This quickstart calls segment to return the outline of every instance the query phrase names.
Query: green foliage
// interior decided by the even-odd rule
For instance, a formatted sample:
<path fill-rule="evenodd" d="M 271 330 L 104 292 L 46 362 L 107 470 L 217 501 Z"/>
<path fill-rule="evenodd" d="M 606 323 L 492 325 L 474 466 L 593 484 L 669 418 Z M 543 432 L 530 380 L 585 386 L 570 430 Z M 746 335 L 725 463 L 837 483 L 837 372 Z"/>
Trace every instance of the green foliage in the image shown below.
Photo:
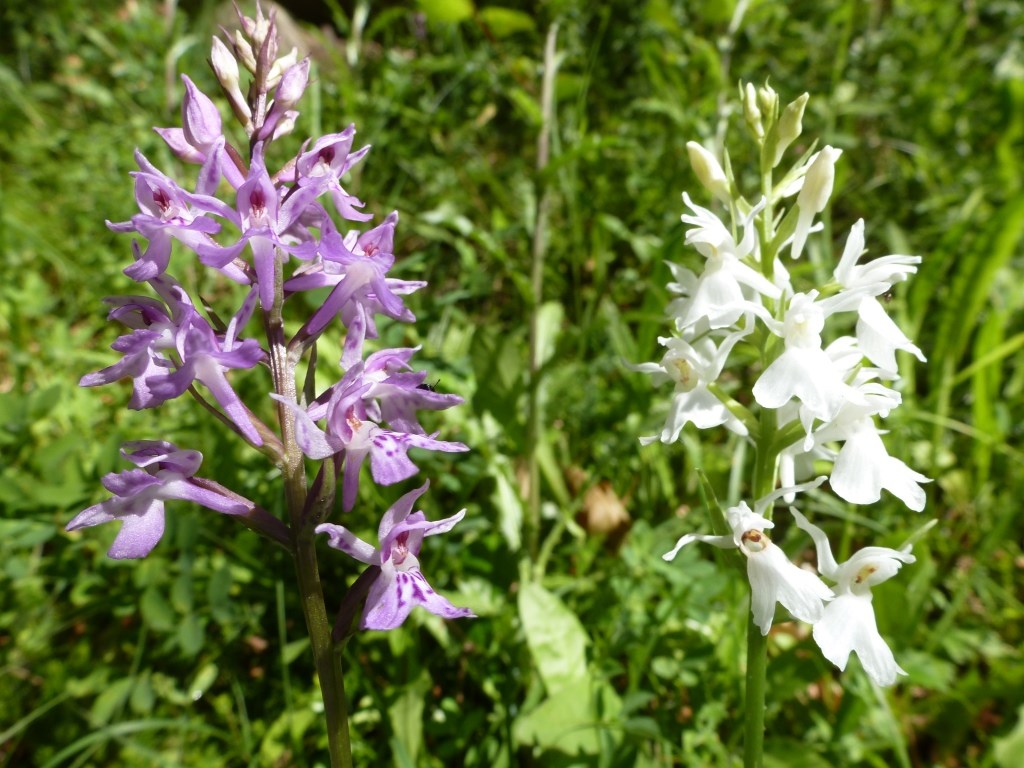
<path fill-rule="evenodd" d="M 921 271 L 889 305 L 929 357 L 926 367 L 905 360 L 904 405 L 888 423 L 890 451 L 934 479 L 925 518 L 913 520 L 888 497 L 874 509 L 821 508 L 848 553 L 870 529 L 873 543 L 897 546 L 931 516 L 939 523 L 914 549 L 919 561 L 874 595 L 879 624 L 910 677 L 890 692 L 874 691 L 856 665 L 839 675 L 790 624 L 772 632 L 769 659 L 768 765 L 1014 765 L 1022 732 L 1021 426 L 1024 422 L 1021 309 L 1024 119 L 1024 16 L 1018 3 L 874 2 L 558 2 L 519 6 L 435 0 L 370 8 L 364 20 L 333 3 L 335 27 L 348 42 L 310 30 L 305 42 L 316 53 L 315 106 L 302 114 L 297 134 L 335 130 L 353 121 L 373 150 L 351 185 L 377 214 L 400 210 L 398 276 L 431 281 L 413 300 L 416 327 L 382 326 L 387 344 L 421 344 L 442 388 L 468 400 L 435 425 L 474 453 L 421 462 L 439 492 L 427 517 L 469 507 L 457 536 L 431 538 L 422 554 L 423 571 L 481 618 L 448 624 L 420 614 L 398 633 L 357 635 L 345 650 L 357 765 L 735 766 L 740 734 L 743 590 L 710 553 L 686 550 L 670 565 L 659 558 L 682 532 L 708 529 L 696 469 L 726 489 L 743 445 L 687 430 L 679 446 L 640 448 L 636 439 L 660 426 L 666 398 L 622 363 L 653 359 L 664 322 L 666 258 L 684 263 L 679 194 L 699 188 L 686 160 L 686 140 L 721 141 L 743 118 L 720 111 L 735 100 L 735 81 L 769 78 L 784 99 L 811 92 L 805 131 L 843 149 L 830 228 L 838 240 L 863 215 L 871 254 L 921 253 Z M 113 361 L 101 296 L 136 291 L 125 276 L 129 243 L 102 226 L 133 214 L 131 147 L 184 176 L 149 127 L 176 123 L 182 70 L 212 94 L 212 80 L 202 69 L 213 9 L 164 20 L 157 3 L 5 3 L 0 22 L 0 240 L 4 271 L 0 298 L 0 765 L 324 765 L 326 749 L 312 664 L 286 558 L 223 516 L 183 505 L 170 508 L 167 536 L 150 557 L 136 564 L 105 559 L 112 531 L 62 532 L 75 512 L 103 498 L 101 475 L 121 469 L 116 448 L 127 439 L 166 437 L 205 453 L 204 473 L 278 511 L 274 476 L 199 410 L 175 401 L 157 413 L 125 411 L 127 388 L 78 389 L 78 378 Z M 531 386 L 538 386 L 544 423 L 542 581 L 522 581 L 526 408 Z M 530 260 L 538 200 L 546 189 L 552 203 L 544 281 L 545 352 L 538 381 L 529 381 Z M 558 21 L 560 58 L 551 164 L 535 171 L 543 36 Z M 634 518 L 624 542 L 604 541 L 577 522 L 604 480 Z M 366 488 L 352 526 L 369 530 L 398 491 Z M 325 558 L 325 584 L 342 584 L 356 575 L 340 558 Z"/>

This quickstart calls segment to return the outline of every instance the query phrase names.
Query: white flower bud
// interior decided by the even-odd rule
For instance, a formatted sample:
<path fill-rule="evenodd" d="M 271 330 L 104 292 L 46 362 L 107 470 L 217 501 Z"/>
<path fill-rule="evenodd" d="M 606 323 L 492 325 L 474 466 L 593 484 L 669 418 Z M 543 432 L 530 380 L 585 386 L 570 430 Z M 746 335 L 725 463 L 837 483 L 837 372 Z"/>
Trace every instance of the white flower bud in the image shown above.
<path fill-rule="evenodd" d="M 824 210 L 833 191 L 835 163 L 842 151 L 827 145 L 816 154 L 805 175 L 804 182 L 797 199 L 799 213 L 792 245 L 792 258 L 798 258 L 801 253 L 814 216 Z"/>
<path fill-rule="evenodd" d="M 767 83 L 757 90 L 757 103 L 760 110 L 764 115 L 768 115 L 771 120 L 776 113 L 778 102 L 778 95 Z"/>
<path fill-rule="evenodd" d="M 777 135 L 773 167 L 778 165 L 785 151 L 790 145 L 802 132 L 802 119 L 806 105 L 809 99 L 809 94 L 805 93 L 785 107 L 777 124 Z"/>
<path fill-rule="evenodd" d="M 249 72 L 255 73 L 256 69 L 256 61 L 253 49 L 240 30 L 235 30 L 234 48 L 238 58 Z"/>
<path fill-rule="evenodd" d="M 231 91 L 239 87 L 239 70 L 237 60 L 225 44 L 215 35 L 212 39 L 211 60 L 212 66 L 219 81 L 226 90 Z"/>
<path fill-rule="evenodd" d="M 298 49 L 294 47 L 289 53 L 275 60 L 269 71 L 267 78 L 267 87 L 272 88 L 276 86 L 280 80 L 284 72 L 296 64 L 298 60 Z"/>
<path fill-rule="evenodd" d="M 745 120 L 758 139 L 762 139 L 764 135 L 764 131 L 762 121 L 762 115 L 757 105 L 757 93 L 752 83 L 746 83 L 742 95 L 743 108 Z"/>
<path fill-rule="evenodd" d="M 728 202 L 730 198 L 729 185 L 728 180 L 721 166 L 715 156 L 698 143 L 691 141 L 686 144 L 691 165 L 701 184 L 715 197 L 724 202 Z"/>

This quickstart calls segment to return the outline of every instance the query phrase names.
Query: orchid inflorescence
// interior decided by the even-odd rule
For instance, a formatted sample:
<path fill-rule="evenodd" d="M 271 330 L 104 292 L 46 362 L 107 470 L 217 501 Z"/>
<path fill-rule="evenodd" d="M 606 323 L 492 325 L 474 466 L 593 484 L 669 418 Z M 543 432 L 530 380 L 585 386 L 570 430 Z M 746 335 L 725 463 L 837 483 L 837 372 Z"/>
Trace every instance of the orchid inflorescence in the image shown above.
<path fill-rule="evenodd" d="M 917 270 L 920 256 L 891 255 L 861 263 L 865 242 L 864 221 L 855 222 L 828 284 L 799 291 L 785 262 L 800 259 L 810 235 L 823 228 L 813 220 L 825 209 L 832 194 L 839 149 L 810 147 L 781 177 L 774 175 L 786 151 L 801 133 L 806 94 L 780 110 L 778 95 L 769 86 L 740 88 L 744 117 L 759 150 L 760 197 L 750 201 L 741 194 L 727 154 L 723 162 L 697 142 L 687 144 L 692 167 L 705 189 L 729 211 L 726 221 L 684 193 L 686 240 L 706 260 L 701 273 L 670 263 L 672 300 L 667 307 L 674 334 L 658 340 L 666 350 L 661 360 L 632 367 L 674 387 L 667 418 L 660 433 L 640 441 L 674 443 L 688 423 L 701 430 L 721 426 L 753 444 L 766 470 L 752 510 L 744 501 L 727 509 L 715 535 L 687 534 L 664 557 L 669 561 L 687 544 L 696 540 L 738 550 L 746 556 L 754 625 L 767 635 L 778 601 L 796 618 L 813 624 L 813 636 L 827 658 L 844 670 L 851 652 L 856 652 L 869 676 L 880 685 L 892 684 L 902 671 L 876 628 L 869 588 L 895 575 L 902 564 L 915 561 L 908 548 L 867 547 L 837 566 L 824 532 L 791 507 L 795 524 L 813 537 L 820 573 L 836 583 L 831 590 L 813 573 L 792 563 L 764 532 L 773 527 L 771 507 L 779 498 L 787 501 L 826 482 L 841 499 L 854 504 L 876 503 L 886 489 L 916 512 L 925 506 L 924 477 L 886 451 L 877 422 L 901 403 L 900 393 L 889 385 L 898 380 L 896 350 L 907 351 L 923 361 L 923 355 L 891 319 L 878 299 Z M 722 375 L 731 365 L 746 368 L 751 359 L 761 362 L 748 398 L 736 391 L 744 375 Z M 852 318 L 853 333 L 841 334 L 837 319 Z M 822 340 L 827 324 L 834 327 L 832 341 Z M 798 484 L 829 467 L 829 474 Z"/>
<path fill-rule="evenodd" d="M 373 481 L 386 486 L 408 479 L 419 471 L 408 455 L 410 447 L 449 452 L 465 451 L 467 446 L 428 434 L 417 418 L 417 410 L 444 410 L 463 401 L 423 385 L 427 373 L 412 369 L 411 359 L 418 348 L 381 349 L 366 355 L 366 340 L 379 338 L 375 319 L 380 315 L 408 323 L 416 320 L 402 298 L 427 284 L 390 277 L 397 211 L 367 231 L 347 230 L 337 222 L 368 222 L 373 218 L 342 180 L 369 152 L 369 146 L 353 151 L 354 127 L 305 142 L 280 169 L 267 168 L 268 148 L 296 130 L 297 106 L 309 82 L 310 62 L 293 51 L 279 57 L 275 15 L 264 16 L 258 4 L 255 19 L 238 12 L 241 29 L 214 39 L 210 62 L 233 114 L 248 138 L 247 161 L 226 135 L 218 106 L 185 75 L 181 128 L 156 128 L 176 158 L 200 168 L 191 192 L 136 151 L 135 194 L 140 211 L 127 222 L 107 224 L 115 232 L 134 232 L 144 243 L 133 242 L 134 261 L 124 274 L 150 286 L 157 295 L 108 298 L 110 317 L 131 329 L 111 346 L 123 356 L 117 363 L 81 378 L 83 387 L 132 380 L 131 409 L 153 408 L 188 392 L 248 444 L 268 455 L 283 472 L 291 515 L 288 525 L 252 501 L 212 481 L 197 477 L 203 456 L 161 440 L 128 442 L 121 454 L 139 468 L 107 475 L 102 482 L 114 497 L 81 512 L 67 525 L 69 531 L 115 520 L 123 524 L 108 553 L 111 558 L 144 558 L 156 545 L 164 532 L 164 502 L 183 499 L 242 519 L 245 524 L 289 549 L 303 534 L 326 533 L 330 544 L 376 570 L 364 588 L 363 628 L 388 629 L 401 625 L 415 604 L 448 618 L 473 616 L 432 591 L 420 572 L 417 557 L 423 536 L 450 530 L 465 512 L 431 524 L 411 507 L 428 486 L 404 494 L 382 517 L 380 551 L 363 543 L 341 526 L 326 522 L 335 505 L 335 477 L 341 476 L 341 510 L 348 513 L 356 503 L 361 468 L 368 458 Z M 221 315 L 204 306 L 169 272 L 174 241 L 206 267 L 247 289 L 239 307 Z M 317 339 L 339 327 L 345 329 L 340 358 L 341 380 L 320 392 L 311 391 Z M 277 401 L 278 429 L 260 419 L 271 403 L 246 403 L 230 381 L 242 371 L 270 371 L 269 397 Z M 301 294 L 328 287 L 327 298 L 291 334 L 285 330 L 285 312 L 302 306 Z M 244 337 L 254 316 L 261 320 L 266 342 Z M 311 487 L 305 476 L 306 459 L 322 463 Z M 244 68 L 253 78 L 245 94 L 239 79 Z M 300 362 L 306 364 L 305 388 L 296 383 Z"/>

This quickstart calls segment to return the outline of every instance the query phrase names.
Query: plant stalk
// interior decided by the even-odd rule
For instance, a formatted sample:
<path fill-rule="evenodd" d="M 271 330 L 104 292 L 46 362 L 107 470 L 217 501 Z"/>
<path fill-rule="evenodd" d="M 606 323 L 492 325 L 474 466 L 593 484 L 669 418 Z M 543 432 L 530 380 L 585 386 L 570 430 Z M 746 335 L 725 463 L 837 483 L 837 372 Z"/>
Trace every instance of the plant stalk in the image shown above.
<path fill-rule="evenodd" d="M 761 768 L 763 760 L 763 747 L 765 727 L 765 708 L 768 640 L 753 620 L 753 613 L 749 612 L 747 624 L 747 648 L 745 682 L 744 723 L 744 768 Z M 767 408 L 760 413 L 760 434 L 757 443 L 752 490 L 754 499 L 759 499 L 771 493 L 775 488 L 777 461 L 777 455 L 773 448 L 777 425 L 777 413 Z M 766 518 L 771 519 L 771 507 L 762 512 Z"/>

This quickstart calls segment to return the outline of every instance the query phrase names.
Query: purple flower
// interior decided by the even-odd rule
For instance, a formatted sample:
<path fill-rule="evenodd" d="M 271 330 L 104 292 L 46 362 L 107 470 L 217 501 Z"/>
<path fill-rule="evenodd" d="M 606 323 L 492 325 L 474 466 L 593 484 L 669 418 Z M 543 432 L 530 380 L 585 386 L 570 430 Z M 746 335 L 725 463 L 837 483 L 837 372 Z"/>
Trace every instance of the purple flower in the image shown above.
<path fill-rule="evenodd" d="M 175 445 L 164 441 L 138 441 L 125 443 L 121 450 L 122 457 L 142 468 L 107 474 L 102 480 L 103 484 L 114 496 L 79 513 L 65 528 L 70 531 L 118 520 L 123 524 L 108 552 L 109 557 L 118 559 L 146 557 L 164 533 L 164 501 L 174 499 L 191 501 L 224 514 L 245 514 L 253 506 L 194 483 L 192 479 L 202 462 L 202 455 L 198 451 L 178 449 Z"/>
<path fill-rule="evenodd" d="M 125 274 L 139 282 L 152 279 L 164 273 L 168 265 L 172 239 L 177 239 L 192 250 L 203 244 L 211 243 L 210 235 L 220 231 L 220 224 L 206 217 L 207 212 L 229 217 L 233 209 L 217 199 L 207 195 L 187 193 L 150 163 L 141 152 L 136 151 L 135 157 L 141 171 L 132 173 L 135 179 L 135 197 L 141 212 L 126 222 L 117 223 L 107 222 L 107 226 L 114 232 L 136 232 L 149 241 L 145 251 L 133 264 L 124 270 Z"/>
<path fill-rule="evenodd" d="M 449 531 L 464 517 L 465 509 L 446 519 L 433 522 L 427 521 L 422 511 L 411 512 L 413 504 L 429 487 L 428 483 L 401 497 L 383 516 L 378 531 L 380 550 L 361 540 L 344 527 L 332 524 L 319 524 L 314 531 L 328 534 L 330 546 L 343 552 L 364 563 L 380 567 L 381 573 L 370 588 L 365 605 L 361 625 L 365 629 L 390 630 L 402 624 L 417 604 L 435 614 L 447 619 L 476 617 L 471 610 L 457 607 L 434 591 L 421 573 L 418 558 L 424 537 Z"/>
<path fill-rule="evenodd" d="M 173 363 L 162 351 L 174 346 L 174 325 L 167 313 L 166 307 L 158 300 L 146 297 L 129 296 L 106 298 L 106 302 L 114 306 L 107 318 L 117 320 L 134 329 L 132 333 L 121 336 L 111 345 L 114 350 L 123 353 L 120 361 L 99 371 L 87 374 L 80 379 L 79 385 L 85 387 L 97 386 L 128 378 L 133 379 L 133 394 L 128 407 L 135 410 L 153 407 L 163 402 L 154 396 L 146 383 L 147 379 L 165 372 Z"/>
<path fill-rule="evenodd" d="M 252 291 L 239 313 L 231 322 L 227 333 L 222 337 L 215 333 L 208 323 L 195 309 L 181 289 L 176 313 L 179 317 L 175 335 L 175 348 L 179 362 L 174 372 L 147 378 L 145 384 L 159 403 L 180 396 L 197 380 L 205 385 L 230 419 L 253 445 L 260 446 L 263 442 L 250 413 L 223 374 L 228 369 L 248 369 L 258 364 L 266 355 L 254 339 L 238 340 L 235 335 L 248 319 L 254 307 L 255 295 Z"/>
<path fill-rule="evenodd" d="M 355 125 L 350 125 L 343 132 L 324 136 L 316 140 L 311 149 L 301 154 L 295 165 L 295 179 L 300 186 L 314 186 L 321 190 L 328 190 L 339 214 L 346 219 L 356 221 L 369 221 L 373 216 L 355 209 L 364 207 L 364 203 L 348 193 L 340 183 L 340 178 L 367 154 L 370 148 L 366 146 L 354 153 L 350 151 L 355 133 Z"/>
<path fill-rule="evenodd" d="M 299 220 L 318 193 L 315 188 L 297 189 L 282 200 L 265 167 L 263 157 L 263 145 L 261 141 L 255 145 L 248 178 L 237 191 L 237 211 L 228 210 L 227 216 L 243 233 L 234 245 L 222 246 L 211 243 L 198 244 L 195 249 L 203 263 L 218 268 L 225 267 L 237 257 L 248 243 L 251 248 L 261 304 L 266 312 L 274 304 L 276 249 L 305 260 L 312 259 L 317 253 L 317 243 L 311 239 Z"/>
<path fill-rule="evenodd" d="M 135 297 L 107 300 L 116 305 L 109 315 L 136 330 L 119 338 L 111 347 L 125 355 L 118 363 L 82 377 L 80 386 L 97 386 L 128 377 L 133 379 L 133 396 L 129 404 L 132 409 L 150 408 L 181 395 L 196 380 L 206 385 L 228 416 L 251 443 L 259 447 L 263 442 L 250 414 L 225 377 L 224 371 L 233 368 L 252 368 L 266 356 L 255 339 L 237 340 L 236 333 L 247 322 L 254 308 L 255 295 L 252 291 L 232 321 L 225 335 L 218 335 L 195 309 L 183 288 L 168 277 L 149 281 L 164 298 L 170 310 L 154 299 Z"/>
<path fill-rule="evenodd" d="M 290 279 L 285 285 L 286 292 L 333 286 L 332 291 L 322 305 L 310 319 L 300 334 L 309 337 L 317 336 L 350 302 L 377 307 L 387 316 L 407 322 L 413 322 L 416 318 L 399 297 L 398 293 L 407 293 L 423 284 L 387 279 L 386 274 L 394 263 L 393 247 L 394 231 L 398 218 L 398 212 L 392 212 L 381 225 L 361 234 L 350 232 L 343 239 L 328 217 L 324 219 L 320 248 L 321 260 L 319 264 Z"/>
<path fill-rule="evenodd" d="M 416 416 L 416 410 L 443 410 L 465 402 L 460 396 L 433 391 L 424 384 L 427 375 L 425 371 L 413 372 L 408 361 L 420 347 L 384 350 L 371 354 L 365 361 L 363 379 L 374 383 L 363 398 L 369 404 L 376 401 L 378 418 L 387 422 L 389 426 L 398 431 L 417 434 L 426 434 Z"/>
<path fill-rule="evenodd" d="M 382 419 L 382 406 L 373 399 L 373 389 L 383 384 L 367 376 L 364 364 L 360 362 L 347 372 L 342 381 L 326 392 L 308 410 L 277 395 L 270 395 L 294 411 L 296 418 L 296 439 L 303 452 L 311 458 L 319 460 L 343 452 L 345 456 L 342 495 L 342 509 L 349 512 L 354 505 L 358 489 L 360 468 L 368 456 L 374 481 L 386 486 L 407 479 L 419 471 L 407 454 L 411 447 L 450 452 L 461 452 L 469 449 L 464 444 L 437 440 L 425 434 L 407 410 L 419 401 L 441 408 L 456 404 L 454 398 L 442 403 L 428 396 L 434 394 L 422 389 L 420 396 L 409 391 L 418 389 L 414 381 L 423 381 L 416 376 L 400 385 L 393 381 L 385 387 L 384 397 L 401 423 L 406 424 L 411 420 L 419 431 L 394 431 L 381 428 L 377 422 Z M 326 431 L 320 430 L 315 421 L 326 417 Z M 391 386 L 404 394 L 399 396 L 395 391 L 387 391 Z"/>

